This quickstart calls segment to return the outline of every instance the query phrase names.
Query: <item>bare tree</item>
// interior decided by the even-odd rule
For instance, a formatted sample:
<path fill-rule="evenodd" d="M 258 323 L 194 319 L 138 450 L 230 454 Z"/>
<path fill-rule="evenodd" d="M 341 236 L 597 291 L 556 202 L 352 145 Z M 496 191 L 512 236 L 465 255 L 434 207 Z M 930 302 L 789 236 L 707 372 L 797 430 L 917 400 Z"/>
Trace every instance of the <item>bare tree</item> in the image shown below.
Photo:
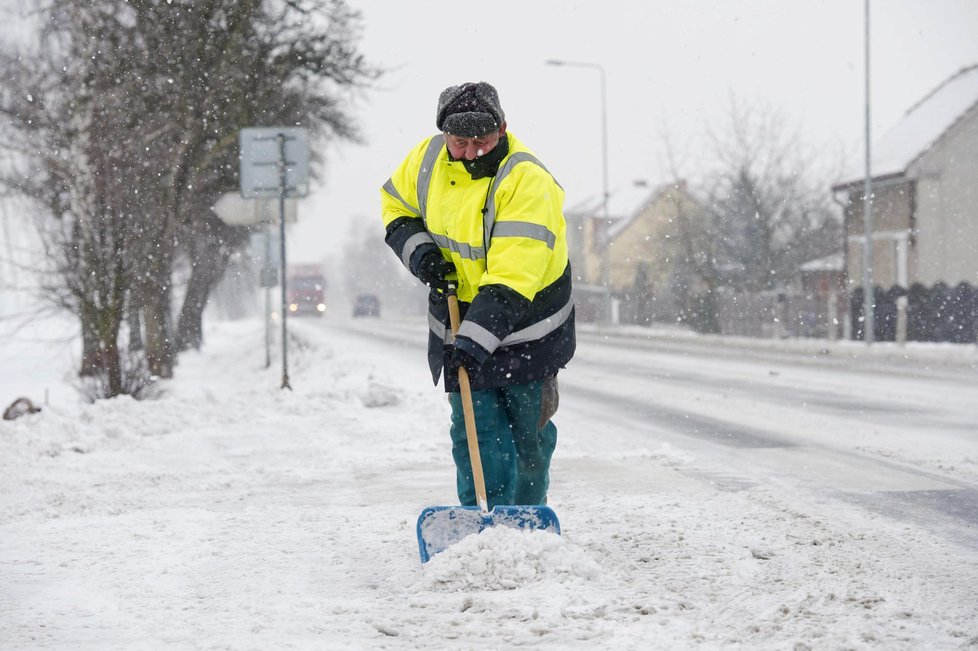
<path fill-rule="evenodd" d="M 828 192 L 834 158 L 803 143 L 799 127 L 792 127 L 779 111 L 760 105 L 748 106 L 731 95 L 727 112 L 720 122 L 704 127 L 706 146 L 676 145 L 675 136 L 667 127 L 659 130 L 664 165 L 677 188 L 693 177 L 699 189 L 693 191 L 706 211 L 693 215 L 688 207 L 677 204 L 676 243 L 673 289 L 682 319 L 703 332 L 719 331 L 716 309 L 717 290 L 723 286 L 747 293 L 789 288 L 801 263 L 839 250 L 842 244 L 841 224 Z M 692 151 L 702 152 L 693 160 Z"/>
<path fill-rule="evenodd" d="M 670 291 L 678 308 L 677 320 L 688 324 L 695 330 L 708 333 L 719 333 L 714 292 L 719 287 L 721 275 L 717 267 L 716 216 L 714 212 L 703 209 L 701 202 L 696 200 L 685 177 L 680 170 L 683 166 L 673 136 L 667 128 L 663 128 L 660 133 L 665 166 L 669 173 L 674 190 L 669 195 L 675 207 L 674 234 L 671 253 L 674 261 L 670 279 Z"/>
<path fill-rule="evenodd" d="M 202 308 L 231 251 L 245 240 L 242 233 L 215 223 L 210 207 L 221 193 L 237 187 L 237 133 L 243 126 L 281 124 L 308 126 L 322 143 L 359 137 L 345 108 L 353 91 L 378 76 L 356 50 L 358 15 L 338 0 L 48 0 L 42 46 L 25 52 L 7 51 L 0 54 L 0 110 L 5 119 L 4 146 L 16 155 L 13 163 L 1 171 L 5 187 L 36 200 L 46 216 L 40 227 L 48 238 L 57 283 L 50 286 L 59 303 L 80 316 L 84 350 L 81 372 L 108 372 L 109 396 L 126 389 L 116 377 L 119 329 L 127 309 L 132 330 L 144 332 L 146 361 L 152 375 L 172 376 L 177 345 L 171 322 L 174 261 L 183 250 L 192 270 L 178 328 L 184 346 L 200 345 Z"/>
<path fill-rule="evenodd" d="M 48 252 L 47 294 L 57 305 L 77 315 L 81 325 L 83 349 L 79 374 L 95 378 L 100 387 L 94 397 L 136 393 L 146 384 L 136 365 L 122 363 L 117 342 L 127 294 L 135 277 L 130 245 L 139 229 L 139 200 L 133 192 L 126 172 L 135 162 L 122 142 L 133 110 L 124 92 L 113 80 L 123 73 L 109 43 L 101 38 L 100 13 L 69 12 L 64 30 L 43 29 L 43 47 L 29 56 L 4 51 L 0 63 L 4 75 L 0 99 L 0 111 L 4 119 L 4 148 L 12 154 L 10 167 L 3 171 L 2 183 L 10 190 L 34 200 L 44 211 L 38 227 Z M 124 369 L 129 369 L 135 374 L 127 377 Z"/>
<path fill-rule="evenodd" d="M 798 127 L 789 127 L 780 111 L 762 106 L 748 107 L 732 97 L 724 126 L 707 129 L 713 166 L 706 178 L 707 205 L 712 213 L 717 236 L 715 256 L 722 284 L 746 291 L 769 290 L 790 285 L 802 261 L 838 250 L 841 245 L 841 226 L 831 202 L 829 175 L 824 173 L 826 155 L 803 144 Z"/>
<path fill-rule="evenodd" d="M 142 310 L 150 368 L 162 375 L 171 373 L 175 350 L 199 345 L 202 338 L 201 319 L 207 293 L 219 278 L 228 256 L 221 254 L 198 266 L 194 251 L 214 243 L 215 228 L 208 209 L 220 194 L 237 188 L 237 134 L 245 126 L 284 124 L 309 126 L 324 146 L 334 139 L 358 139 L 356 128 L 343 107 L 344 94 L 377 76 L 356 49 L 358 15 L 339 0 L 213 0 L 183 3 L 182 12 L 157 0 L 131 0 L 146 67 L 145 76 L 156 81 L 150 91 L 161 108 L 157 122 L 143 125 L 141 131 L 153 136 L 146 149 L 158 163 L 162 194 L 152 239 L 157 245 L 137 296 Z M 181 242 L 191 257 L 191 291 L 186 294 L 176 341 L 168 322 L 173 261 Z M 216 251 L 228 253 L 244 241 L 240 231 L 226 239 L 218 235 Z"/>

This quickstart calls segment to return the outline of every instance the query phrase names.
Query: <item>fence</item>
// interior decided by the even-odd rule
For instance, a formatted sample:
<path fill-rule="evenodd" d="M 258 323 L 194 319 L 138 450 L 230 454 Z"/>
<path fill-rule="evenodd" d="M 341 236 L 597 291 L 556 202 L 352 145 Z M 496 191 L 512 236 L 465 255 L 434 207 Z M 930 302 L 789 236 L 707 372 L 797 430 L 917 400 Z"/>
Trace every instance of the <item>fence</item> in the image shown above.
<path fill-rule="evenodd" d="M 874 320 L 874 340 L 879 341 L 895 341 L 897 332 L 898 298 L 905 296 L 907 300 L 906 311 L 906 338 L 910 341 L 932 342 L 975 343 L 978 338 L 978 289 L 963 282 L 954 287 L 939 282 L 929 289 L 917 282 L 908 289 L 897 286 L 884 290 L 878 286 L 873 288 Z M 850 297 L 851 323 L 851 338 L 857 340 L 863 340 L 864 294 L 862 288 L 856 288 Z"/>
<path fill-rule="evenodd" d="M 780 337 L 810 337 L 827 338 L 831 334 L 838 338 L 843 333 L 837 317 L 834 321 L 828 296 L 821 295 L 768 292 L 749 293 L 720 288 L 714 291 L 691 297 L 685 307 L 670 297 L 647 298 L 640 295 L 626 294 L 620 295 L 619 316 L 621 323 L 644 325 L 655 323 L 684 324 L 698 332 L 769 338 Z"/>
<path fill-rule="evenodd" d="M 622 323 L 649 325 L 656 322 L 681 323 L 701 332 L 718 332 L 723 334 L 767 338 L 791 337 L 832 338 L 844 336 L 844 321 L 850 324 L 849 336 L 856 340 L 863 340 L 863 293 L 860 287 L 851 293 L 847 307 L 844 298 L 833 308 L 831 294 L 804 294 L 769 292 L 745 293 L 720 288 L 713 292 L 693 299 L 690 306 L 684 309 L 671 300 L 650 300 L 626 294 L 618 297 L 616 315 Z M 969 343 L 978 342 L 978 289 L 965 282 L 951 288 L 942 282 L 930 288 L 915 283 L 908 289 L 896 286 L 886 289 L 874 287 L 874 340 L 879 341 L 896 341 L 898 325 L 898 298 L 906 296 L 906 337 L 907 341 Z M 594 288 L 574 288 L 580 321 L 598 321 L 602 316 L 606 293 Z M 848 307 L 848 319 L 843 313 Z"/>
<path fill-rule="evenodd" d="M 839 335 L 838 319 L 830 314 L 829 297 L 824 295 L 778 293 L 774 292 L 742 293 L 722 289 L 717 291 L 715 302 L 718 326 L 723 334 L 766 338 L 789 337 L 803 337 L 826 338 Z M 830 332 L 830 321 L 833 321 L 834 332 Z"/>

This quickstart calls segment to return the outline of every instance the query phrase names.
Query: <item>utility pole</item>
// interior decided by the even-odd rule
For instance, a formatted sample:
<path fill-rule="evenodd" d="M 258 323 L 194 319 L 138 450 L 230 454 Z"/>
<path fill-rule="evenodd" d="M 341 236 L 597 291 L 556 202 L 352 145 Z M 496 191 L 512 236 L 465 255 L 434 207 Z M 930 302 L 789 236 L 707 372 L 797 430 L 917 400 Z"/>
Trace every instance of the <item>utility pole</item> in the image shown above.
<path fill-rule="evenodd" d="M 240 162 L 241 196 L 246 199 L 277 199 L 279 208 L 280 242 L 280 265 L 282 349 L 282 389 L 292 389 L 288 373 L 287 328 L 288 303 L 287 298 L 286 237 L 286 198 L 301 198 L 308 194 L 309 136 L 305 129 L 298 127 L 256 127 L 242 129 L 240 133 Z M 266 239 L 266 251 L 270 250 Z M 266 346 L 268 341 L 268 334 L 266 330 Z M 266 361 L 269 361 L 266 347 Z"/>
<path fill-rule="evenodd" d="M 864 316 L 863 325 L 864 341 L 870 345 L 874 340 L 875 321 L 874 317 L 873 268 L 872 190 L 870 98 L 870 0 L 865 0 L 865 170 L 863 208 L 864 239 L 863 246 L 863 268 Z"/>

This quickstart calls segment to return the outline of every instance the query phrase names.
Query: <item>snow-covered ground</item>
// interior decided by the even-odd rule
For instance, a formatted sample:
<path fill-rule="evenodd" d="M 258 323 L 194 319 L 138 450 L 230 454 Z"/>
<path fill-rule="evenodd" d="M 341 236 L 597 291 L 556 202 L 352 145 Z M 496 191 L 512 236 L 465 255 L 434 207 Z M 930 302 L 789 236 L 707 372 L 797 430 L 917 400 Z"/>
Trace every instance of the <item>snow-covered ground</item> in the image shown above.
<path fill-rule="evenodd" d="M 125 398 L 84 405 L 66 385 L 72 368 L 71 325 L 48 320 L 0 339 L 0 399 L 5 405 L 21 394 L 46 403 L 42 412 L 0 424 L 0 649 L 411 649 L 415 648 L 798 649 L 953 649 L 978 645 L 978 550 L 932 527 L 917 526 L 836 501 L 830 494 L 774 481 L 731 486 L 739 480 L 711 472 L 700 448 L 663 435 L 632 439 L 606 425 L 609 417 L 567 397 L 556 419 L 561 435 L 554 463 L 550 502 L 560 517 L 564 535 L 493 530 L 465 541 L 420 565 L 414 521 L 424 506 L 456 504 L 446 426 L 449 408 L 442 392 L 431 386 L 421 348 L 424 324 L 417 324 L 417 345 L 363 336 L 385 325 L 329 318 L 290 321 L 290 391 L 282 390 L 278 359 L 266 370 L 263 328 L 258 321 L 208 322 L 203 351 L 185 354 L 160 400 L 138 402 Z M 971 437 L 963 448 L 947 447 L 963 470 L 941 480 L 971 485 L 978 447 Z M 594 373 L 582 343 L 581 363 L 566 370 L 569 397 Z M 745 406 L 731 389 L 729 398 L 698 407 L 733 418 Z M 917 447 L 928 464 L 926 435 Z"/>

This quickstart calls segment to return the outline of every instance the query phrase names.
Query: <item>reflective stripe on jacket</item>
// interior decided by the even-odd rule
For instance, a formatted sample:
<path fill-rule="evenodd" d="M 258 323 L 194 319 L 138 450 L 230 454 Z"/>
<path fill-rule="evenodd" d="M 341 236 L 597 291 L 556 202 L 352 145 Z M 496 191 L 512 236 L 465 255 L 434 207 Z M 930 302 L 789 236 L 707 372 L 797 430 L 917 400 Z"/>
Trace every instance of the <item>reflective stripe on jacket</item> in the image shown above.
<path fill-rule="evenodd" d="M 422 246 L 433 244 L 457 268 L 458 292 L 464 315 L 459 334 L 472 340 L 491 355 L 477 378 L 472 378 L 473 389 L 525 382 L 552 375 L 571 358 L 574 348 L 573 308 L 563 206 L 564 192 L 538 159 L 512 134 L 507 134 L 509 150 L 494 177 L 473 180 L 461 162 L 450 160 L 441 134 L 419 143 L 384 185 L 381 193 L 384 224 L 388 226 L 400 219 L 401 236 L 388 239 L 404 265 L 410 269 L 411 256 Z M 429 359 L 436 382 L 442 366 L 442 346 L 450 340 L 443 296 L 433 291 L 429 301 Z M 513 291 L 515 300 L 493 300 L 482 290 L 495 286 Z"/>

